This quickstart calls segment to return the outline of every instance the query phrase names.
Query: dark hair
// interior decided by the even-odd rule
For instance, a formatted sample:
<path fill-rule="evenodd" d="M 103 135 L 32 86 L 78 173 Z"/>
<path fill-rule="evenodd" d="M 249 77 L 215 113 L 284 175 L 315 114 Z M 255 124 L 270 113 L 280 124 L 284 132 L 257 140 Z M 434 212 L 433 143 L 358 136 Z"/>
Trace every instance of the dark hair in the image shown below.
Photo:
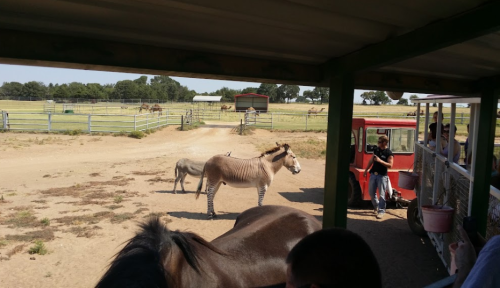
<path fill-rule="evenodd" d="M 317 231 L 303 238 L 291 251 L 288 256 L 286 261 L 290 266 L 293 281 L 296 286 L 302 286 L 308 284 L 315 284 L 321 287 L 364 287 L 377 288 L 382 287 L 381 274 L 379 265 L 371 249 L 365 241 L 358 235 L 346 229 L 333 228 Z M 360 271 L 363 271 L 360 277 Z"/>
<path fill-rule="evenodd" d="M 449 123 L 445 125 L 444 128 L 450 128 L 451 127 L 450 123 Z M 457 128 L 455 124 L 455 128 L 454 126 L 455 130 L 454 132 L 456 133 L 457 132 Z"/>
<path fill-rule="evenodd" d="M 435 122 L 436 123 L 431 123 L 429 126 L 430 132 L 431 130 L 432 138 L 435 139 L 436 139 L 437 131 L 436 126 L 437 128 L 437 123 Z M 444 128 L 444 126 L 442 123 L 441 126 L 441 132 Z"/>

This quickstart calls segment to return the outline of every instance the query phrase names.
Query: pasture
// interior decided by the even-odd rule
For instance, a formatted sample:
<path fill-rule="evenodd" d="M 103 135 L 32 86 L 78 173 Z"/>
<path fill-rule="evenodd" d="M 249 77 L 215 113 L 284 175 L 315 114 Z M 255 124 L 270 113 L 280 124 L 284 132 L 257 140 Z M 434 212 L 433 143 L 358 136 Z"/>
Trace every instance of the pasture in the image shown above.
<path fill-rule="evenodd" d="M 56 114 L 52 115 L 55 125 L 50 129 L 56 131 L 77 130 L 87 131 L 91 128 L 93 133 L 106 132 L 128 132 L 140 129 L 152 129 L 165 125 L 180 125 L 181 116 L 191 109 L 201 109 L 199 117 L 203 120 L 239 123 L 246 113 L 230 111 L 221 112 L 220 105 L 234 105 L 234 103 L 218 103 L 211 105 L 205 105 L 201 103 L 162 103 L 163 115 L 153 114 L 147 114 L 143 111 L 139 112 L 139 104 L 111 103 L 81 104 L 67 104 L 57 103 L 52 105 Z M 260 128 L 284 131 L 327 131 L 328 104 L 292 103 L 269 103 L 269 112 L 256 117 L 256 126 Z M 39 114 L 11 114 L 11 123 L 19 123 L 16 128 L 47 130 L 48 122 L 48 117 L 44 109 L 45 101 L 22 101 L 0 100 L 0 109 L 13 113 L 41 113 Z M 405 115 L 417 109 L 413 106 L 385 105 L 381 106 L 361 105 L 354 105 L 353 113 L 355 117 L 365 117 L 415 119 Z M 466 127 L 469 115 L 469 108 L 457 107 L 457 117 L 463 117 L 463 119 L 457 119 L 457 124 L 459 140 L 464 141 L 467 134 Z M 318 110 L 325 108 L 323 112 L 316 115 L 307 115 L 308 110 L 314 107 Z M 449 122 L 450 108 L 444 106 L 443 111 L 445 118 L 444 123 Z M 72 109 L 76 115 L 61 114 L 65 110 Z M 496 136 L 500 138 L 500 121 L 497 125 Z M 430 107 L 430 113 L 437 111 L 437 107 Z M 420 134 L 424 131 L 424 125 L 420 126 Z M 91 120 L 87 115 L 92 115 Z"/>
<path fill-rule="evenodd" d="M 293 175 L 286 169 L 279 170 L 264 199 L 264 204 L 285 205 L 305 211 L 322 220 L 323 205 L 324 160 L 317 159 L 325 148 L 310 152 L 309 146 L 324 146 L 326 133 L 290 133 L 257 129 L 250 136 L 240 136 L 232 132 L 231 125 L 214 121 L 195 130 L 181 132 L 170 126 L 143 139 L 89 135 L 72 136 L 52 134 L 0 133 L 0 176 L 0 287 L 92 287 L 106 270 L 111 258 L 137 230 L 137 223 L 145 221 L 149 215 L 158 215 L 170 229 L 194 232 L 210 241 L 231 228 L 237 215 L 243 211 L 257 205 L 257 193 L 254 188 L 238 189 L 222 185 L 214 200 L 218 220 L 206 220 L 207 204 L 206 194 L 195 200 L 195 192 L 199 179 L 186 176 L 186 193 L 172 194 L 175 163 L 182 157 L 205 161 L 213 155 L 232 152 L 231 156 L 241 158 L 255 157 L 278 141 L 289 143 L 296 154 L 302 168 L 301 174 Z M 389 209 L 384 220 L 376 220 L 371 209 L 348 210 L 348 228 L 358 233 L 367 240 L 379 260 L 383 275 L 384 287 L 421 287 L 444 277 L 446 273 L 429 240 L 416 237 L 408 228 L 405 209 Z"/>

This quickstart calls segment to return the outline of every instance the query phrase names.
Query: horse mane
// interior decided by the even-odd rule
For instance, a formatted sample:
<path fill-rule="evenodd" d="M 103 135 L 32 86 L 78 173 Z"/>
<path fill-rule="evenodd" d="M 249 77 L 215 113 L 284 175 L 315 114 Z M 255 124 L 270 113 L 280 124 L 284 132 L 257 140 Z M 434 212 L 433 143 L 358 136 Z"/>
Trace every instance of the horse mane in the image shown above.
<path fill-rule="evenodd" d="M 108 270 L 102 277 L 95 288 L 112 287 L 167 287 L 167 277 L 171 278 L 163 266 L 163 260 L 169 255 L 172 246 L 177 245 L 188 263 L 197 273 L 200 273 L 200 265 L 197 257 L 198 251 L 196 246 L 191 245 L 195 242 L 200 244 L 221 255 L 227 254 L 194 233 L 175 231 L 171 231 L 163 225 L 158 217 L 152 217 L 148 222 L 139 224 L 140 230 L 134 237 L 130 239 L 123 249 L 117 253 Z"/>
<path fill-rule="evenodd" d="M 272 154 L 280 150 L 283 146 L 281 145 L 279 146 L 273 147 L 273 148 L 266 151 L 261 154 L 260 157 L 264 157 L 264 156 Z"/>

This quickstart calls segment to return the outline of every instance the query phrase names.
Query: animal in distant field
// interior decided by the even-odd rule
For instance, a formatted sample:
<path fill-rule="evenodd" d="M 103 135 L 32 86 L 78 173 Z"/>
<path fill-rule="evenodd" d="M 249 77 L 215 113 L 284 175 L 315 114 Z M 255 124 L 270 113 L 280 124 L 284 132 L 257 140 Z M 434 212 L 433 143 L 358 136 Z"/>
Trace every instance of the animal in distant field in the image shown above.
<path fill-rule="evenodd" d="M 407 112 L 407 116 L 417 116 L 418 111 L 416 110 L 408 113 Z M 423 109 L 422 111 L 421 109 L 420 114 L 420 115 L 424 115 L 425 114 Z"/>
<path fill-rule="evenodd" d="M 141 111 L 144 110 L 148 111 L 150 108 L 150 107 L 147 103 L 143 103 L 139 108 L 139 113 L 143 112 Z"/>
<path fill-rule="evenodd" d="M 312 108 L 308 110 L 308 114 L 317 114 L 322 112 L 325 108 L 320 108 L 322 109 L 318 111 L 314 106 L 313 108 Z"/>
<path fill-rule="evenodd" d="M 245 111 L 248 113 L 256 112 L 255 113 L 255 115 L 258 116 L 260 115 L 260 112 L 255 109 L 256 108 L 250 107 Z"/>
<path fill-rule="evenodd" d="M 290 207 L 267 205 L 249 209 L 238 215 L 233 228 L 224 234 L 209 242 L 195 233 L 169 230 L 158 217 L 152 218 L 147 222 L 140 225 L 140 230 L 126 244 L 111 263 L 109 268 L 98 282 L 95 288 L 142 287 L 155 287 L 159 288 L 174 287 L 264 287 L 286 282 L 286 258 L 292 248 L 304 237 L 321 229 L 321 225 L 315 217 L 305 212 Z"/>
<path fill-rule="evenodd" d="M 126 106 L 122 106 L 119 108 L 124 109 L 128 109 L 130 107 Z"/>
<path fill-rule="evenodd" d="M 154 105 L 150 107 L 150 112 L 153 113 L 157 111 L 158 111 L 158 116 L 162 115 L 162 109 L 160 105 L 158 104 L 154 104 Z"/>
<path fill-rule="evenodd" d="M 276 173 L 284 166 L 295 175 L 301 171 L 301 167 L 295 155 L 288 144 L 281 144 L 276 143 L 278 146 L 263 153 L 258 157 L 247 159 L 242 159 L 220 155 L 214 156 L 208 160 L 203 169 L 198 186 L 196 194 L 196 198 L 198 198 L 203 184 L 203 178 L 205 174 L 207 178 L 206 192 L 207 190 L 207 212 L 209 219 L 216 216 L 213 205 L 213 199 L 221 184 L 226 184 L 233 187 L 242 188 L 256 187 L 258 195 L 258 205 L 262 206 L 264 196 Z"/>
<path fill-rule="evenodd" d="M 414 112 L 411 112 L 407 113 L 407 116 L 416 116 L 416 113 Z"/>
<path fill-rule="evenodd" d="M 221 111 L 226 111 L 230 109 L 231 109 L 232 106 L 222 105 L 221 107 Z"/>

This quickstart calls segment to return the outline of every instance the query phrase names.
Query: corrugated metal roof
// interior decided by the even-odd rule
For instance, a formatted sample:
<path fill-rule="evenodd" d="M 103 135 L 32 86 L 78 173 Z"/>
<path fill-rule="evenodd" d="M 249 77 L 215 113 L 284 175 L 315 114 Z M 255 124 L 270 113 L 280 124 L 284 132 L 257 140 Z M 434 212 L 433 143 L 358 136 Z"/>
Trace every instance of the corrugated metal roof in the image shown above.
<path fill-rule="evenodd" d="M 262 97 L 269 98 L 269 96 L 265 95 L 258 94 L 254 93 L 247 93 L 245 94 L 239 94 L 234 96 L 235 98 L 238 97 Z"/>
<path fill-rule="evenodd" d="M 222 96 L 209 96 L 195 95 L 192 101 L 195 102 L 220 102 Z"/>

